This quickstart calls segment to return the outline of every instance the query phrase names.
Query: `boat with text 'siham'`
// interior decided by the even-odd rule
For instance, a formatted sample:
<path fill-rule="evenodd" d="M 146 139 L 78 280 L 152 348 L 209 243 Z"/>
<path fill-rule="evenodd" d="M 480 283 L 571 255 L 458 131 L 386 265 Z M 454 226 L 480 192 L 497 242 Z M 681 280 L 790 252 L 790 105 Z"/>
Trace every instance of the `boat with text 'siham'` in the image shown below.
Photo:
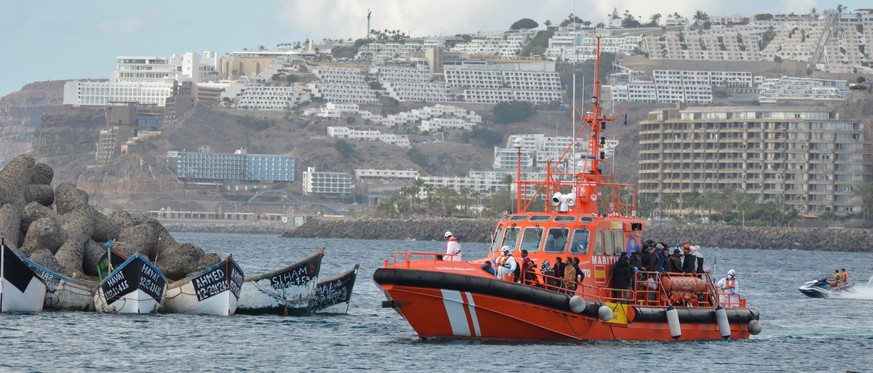
<path fill-rule="evenodd" d="M 285 267 L 263 274 L 246 277 L 241 288 L 237 310 L 238 314 L 258 315 L 263 314 L 292 315 L 305 315 L 311 312 L 310 303 L 313 297 L 316 287 L 324 253 L 323 246 L 316 253 L 305 259 Z"/>
<path fill-rule="evenodd" d="M 738 295 L 719 293 L 708 273 L 675 273 L 642 270 L 635 273 L 627 269 L 625 257 L 645 247 L 642 237 L 645 221 L 636 217 L 636 186 L 611 182 L 612 176 L 603 174 L 600 165 L 604 156 L 605 137 L 601 135 L 612 118 L 601 114 L 599 95 L 599 41 L 598 37 L 593 110 L 584 116 L 571 144 L 557 162 L 548 164 L 543 175 L 525 181 L 520 170 L 522 142 L 516 139 L 519 165 L 514 185 L 517 198 L 516 210 L 500 219 L 493 235 L 493 240 L 486 258 L 470 261 L 453 261 L 451 255 L 421 252 L 398 252 L 373 274 L 388 300 L 382 306 L 394 308 L 421 337 L 528 340 L 574 339 L 579 340 L 708 340 L 749 337 L 760 332 L 759 312 Z M 586 278 L 574 289 L 577 276 L 553 277 L 545 270 L 559 258 L 579 259 L 578 267 Z M 517 257 L 519 267 L 533 268 L 522 264 L 522 250 L 540 267 L 521 275 L 506 270 Z M 627 275 L 617 282 L 612 277 L 620 272 Z M 496 276 L 490 272 L 489 265 L 499 269 Z M 588 143 L 577 152 L 575 144 Z M 578 160 L 563 161 L 578 153 Z M 619 261 L 622 268 L 613 271 Z"/>

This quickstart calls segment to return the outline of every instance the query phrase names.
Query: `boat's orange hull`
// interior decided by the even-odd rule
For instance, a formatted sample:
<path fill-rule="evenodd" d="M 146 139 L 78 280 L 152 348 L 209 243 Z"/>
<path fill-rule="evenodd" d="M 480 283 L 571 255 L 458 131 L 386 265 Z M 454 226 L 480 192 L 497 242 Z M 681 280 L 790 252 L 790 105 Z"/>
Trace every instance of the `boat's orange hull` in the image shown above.
<path fill-rule="evenodd" d="M 528 302 L 465 291 L 392 284 L 380 284 L 389 300 L 386 304 L 392 307 L 405 318 L 420 337 L 470 338 L 477 339 L 541 340 L 569 339 L 586 340 L 644 340 L 667 341 L 673 340 L 667 322 L 633 321 L 633 307 L 612 306 L 617 316 L 607 323 L 595 317 L 542 306 Z M 722 340 L 716 321 L 681 323 L 681 340 Z M 731 323 L 731 338 L 748 338 L 750 334 L 747 323 Z"/>

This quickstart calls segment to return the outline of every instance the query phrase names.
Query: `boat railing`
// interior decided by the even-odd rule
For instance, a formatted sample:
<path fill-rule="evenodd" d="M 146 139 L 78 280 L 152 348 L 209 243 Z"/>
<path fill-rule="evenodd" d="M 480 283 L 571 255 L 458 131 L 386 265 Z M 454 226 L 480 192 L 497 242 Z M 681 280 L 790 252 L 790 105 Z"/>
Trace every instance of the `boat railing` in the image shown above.
<path fill-rule="evenodd" d="M 409 268 L 409 263 L 412 261 L 429 261 L 431 262 L 442 261 L 447 254 L 430 252 L 398 252 L 394 252 L 393 263 L 386 259 L 384 262 L 384 267 L 402 265 L 406 268 Z"/>

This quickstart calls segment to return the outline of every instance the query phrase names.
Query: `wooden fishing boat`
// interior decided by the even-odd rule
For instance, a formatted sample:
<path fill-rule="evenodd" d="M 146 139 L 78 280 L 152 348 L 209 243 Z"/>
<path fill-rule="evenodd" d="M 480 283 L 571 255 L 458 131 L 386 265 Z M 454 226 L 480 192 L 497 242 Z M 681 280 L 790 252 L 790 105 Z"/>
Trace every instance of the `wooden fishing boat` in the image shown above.
<path fill-rule="evenodd" d="M 167 288 L 167 279 L 147 258 L 138 252 L 127 258 L 120 253 L 113 249 L 108 249 L 98 265 L 101 280 L 94 295 L 94 302 L 96 311 L 114 313 L 151 313 L 157 311 L 164 301 Z M 114 264 L 123 259 L 120 264 Z"/>
<path fill-rule="evenodd" d="M 21 257 L 22 261 L 36 273 L 40 277 L 46 282 L 47 290 L 44 301 L 44 309 L 59 310 L 90 311 L 95 311 L 94 300 L 94 294 L 99 282 L 83 279 L 78 279 L 63 275 L 46 268 L 36 263 L 25 257 Z"/>
<path fill-rule="evenodd" d="M 309 303 L 316 286 L 324 252 L 324 248 L 320 248 L 317 253 L 304 260 L 288 266 L 268 273 L 244 278 L 237 309 L 238 314 L 267 314 L 290 315 L 304 315 L 310 312 Z"/>
<path fill-rule="evenodd" d="M 45 281 L 21 260 L 18 255 L 4 243 L 0 242 L 0 279 L 0 312 L 37 312 L 42 310 L 46 295 L 47 287 Z"/>
<path fill-rule="evenodd" d="M 603 130 L 615 117 L 604 116 L 600 110 L 599 78 L 595 78 L 592 112 L 578 114 L 582 120 L 572 142 L 554 165 L 549 161 L 541 175 L 521 174 L 522 138 L 516 138 L 518 164 L 515 182 L 516 210 L 500 219 L 493 233 L 491 246 L 483 259 L 468 261 L 443 261 L 440 253 L 414 252 L 396 252 L 392 261 L 386 260 L 384 267 L 376 270 L 373 277 L 386 296 L 383 306 L 395 309 L 421 337 L 527 340 L 573 339 L 580 340 L 711 340 L 748 337 L 761 331 L 758 310 L 747 306 L 746 300 L 737 295 L 722 304 L 711 278 L 705 273 L 626 272 L 625 256 L 649 247 L 642 238 L 645 221 L 636 217 L 636 186 L 610 182 L 611 176 L 602 173 L 600 162 L 605 159 Z M 503 271 L 498 278 L 481 267 L 486 262 L 509 265 L 508 254 L 518 259 L 523 249 L 542 268 L 547 261 L 554 263 L 558 257 L 579 259 L 579 267 L 586 279 L 577 287 L 570 286 L 540 269 L 519 278 Z M 618 260 L 629 281 L 629 286 L 618 285 L 610 275 Z M 599 57 L 595 65 L 595 77 L 599 77 Z M 584 144 L 580 150 L 575 143 Z M 570 284 L 578 279 L 567 279 Z"/>
<path fill-rule="evenodd" d="M 244 273 L 237 263 L 233 259 L 229 254 L 226 259 L 214 265 L 184 279 L 168 284 L 166 299 L 162 308 L 162 312 L 174 313 L 197 314 L 229 316 L 236 312 L 242 284 L 244 280 Z"/>
<path fill-rule="evenodd" d="M 321 281 L 317 284 L 314 296 L 310 303 L 310 308 L 312 312 L 323 313 L 347 313 L 349 308 L 351 296 L 360 264 L 356 264 L 353 269 L 327 280 Z"/>

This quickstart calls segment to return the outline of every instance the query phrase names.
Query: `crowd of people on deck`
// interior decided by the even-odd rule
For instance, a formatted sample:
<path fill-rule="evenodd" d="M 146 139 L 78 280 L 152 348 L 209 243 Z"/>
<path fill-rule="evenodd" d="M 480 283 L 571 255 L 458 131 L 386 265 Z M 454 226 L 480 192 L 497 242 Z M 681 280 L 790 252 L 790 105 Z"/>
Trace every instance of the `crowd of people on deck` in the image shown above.
<path fill-rule="evenodd" d="M 623 252 L 616 261 L 610 274 L 609 283 L 613 291 L 613 298 L 626 300 L 637 281 L 644 281 L 651 290 L 657 289 L 661 272 L 691 274 L 702 274 L 709 271 L 704 271 L 704 257 L 699 246 L 689 244 L 677 245 L 670 251 L 671 246 L 665 243 L 646 240 L 639 251 L 634 251 L 629 255 Z M 542 263 L 541 270 L 546 283 L 542 284 L 535 271 L 537 265 L 529 256 L 527 250 L 521 250 L 521 265 L 512 255 L 511 249 L 507 246 L 503 246 L 500 251 L 500 255 L 490 261 L 483 262 L 481 269 L 501 280 L 559 289 L 572 295 L 585 279 L 585 274 L 579 267 L 579 257 L 557 257 L 553 266 L 547 260 Z M 738 289 L 735 270 L 731 269 L 724 278 L 720 279 L 715 285 L 723 294 L 720 302 L 734 302 L 738 293 Z M 442 259 L 448 261 L 461 261 L 461 248 L 459 242 L 449 230 L 444 235 L 446 242 L 446 252 Z M 848 275 L 843 268 L 843 273 L 836 271 L 832 284 L 846 284 Z M 655 292 L 651 292 L 650 297 L 656 296 Z"/>

